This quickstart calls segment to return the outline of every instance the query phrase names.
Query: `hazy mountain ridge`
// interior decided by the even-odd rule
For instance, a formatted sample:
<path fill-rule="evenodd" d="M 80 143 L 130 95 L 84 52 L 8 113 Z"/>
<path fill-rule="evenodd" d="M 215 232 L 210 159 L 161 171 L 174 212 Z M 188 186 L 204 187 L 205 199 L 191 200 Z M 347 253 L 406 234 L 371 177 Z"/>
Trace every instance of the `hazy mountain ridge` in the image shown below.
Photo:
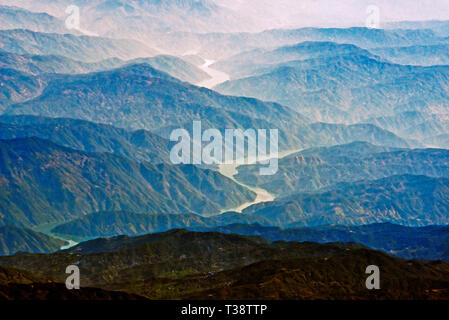
<path fill-rule="evenodd" d="M 417 143 L 425 146 L 449 149 L 449 145 L 445 139 L 445 137 L 449 132 L 449 118 L 448 114 L 434 113 L 429 113 L 414 111 L 407 111 L 403 112 L 399 112 L 392 116 L 387 116 L 368 119 L 364 122 L 373 124 L 379 127 L 392 132 L 401 137 L 412 137 L 415 142 L 410 141 L 413 145 Z"/>
<path fill-rule="evenodd" d="M 272 103 L 264 103 L 254 99 L 223 96 L 210 90 L 193 86 L 178 80 L 145 64 L 127 66 L 112 70 L 82 75 L 60 75 L 46 87 L 42 95 L 25 104 L 12 106 L 8 111 L 17 114 L 33 114 L 56 117 L 67 117 L 111 123 L 123 127 L 127 126 L 137 129 L 143 129 L 146 125 L 152 131 L 165 125 L 185 123 L 200 111 L 204 112 L 210 110 L 223 117 L 230 117 L 229 112 L 239 113 L 243 116 L 247 116 L 275 123 L 289 123 L 295 125 L 305 123 L 305 118 L 283 106 Z M 113 106 L 116 113 L 112 115 L 109 109 Z M 132 111 L 140 111 L 139 117 L 134 119 L 137 115 Z M 84 95 L 84 89 L 93 94 Z M 127 120 L 122 119 L 126 112 Z M 162 117 L 156 122 L 156 116 Z M 53 104 L 50 111 L 49 103 Z M 96 113 L 91 109 L 96 107 Z"/>
<path fill-rule="evenodd" d="M 372 52 L 385 58 L 394 63 L 409 65 L 420 65 L 424 66 L 439 65 L 449 65 L 449 44 L 436 44 L 434 45 L 420 45 L 401 47 L 397 47 L 372 49 Z"/>
<path fill-rule="evenodd" d="M 182 31 L 196 32 L 213 31 L 236 31 L 243 27 L 253 31 L 251 17 L 242 15 L 237 11 L 221 6 L 219 2 L 207 0 L 193 0 L 139 1 L 133 0 L 124 2 L 105 0 L 83 1 L 75 0 L 71 4 L 80 7 L 80 14 L 83 18 L 79 28 L 96 34 L 118 38 L 126 37 L 141 40 L 148 39 L 160 33 Z M 63 1 L 48 1 L 32 2 L 22 1 L 17 4 L 31 11 L 45 11 L 50 14 L 64 18 L 69 15 L 64 14 L 68 4 Z M 27 15 L 34 16 L 29 11 Z"/>
<path fill-rule="evenodd" d="M 32 12 L 16 6 L 8 6 L 0 5 L 0 19 L 2 22 L 0 29 L 4 30 L 13 29 L 26 29 L 37 32 L 58 33 L 78 33 L 74 30 L 71 30 L 66 27 L 63 21 L 44 12 Z"/>
<path fill-rule="evenodd" d="M 376 58 L 373 54 L 366 50 L 351 44 L 342 44 L 331 42 L 307 41 L 276 48 L 263 49 L 259 48 L 237 54 L 225 59 L 221 60 L 214 64 L 217 69 L 225 71 L 230 74 L 232 78 L 242 78 L 257 74 L 267 73 L 269 69 L 274 69 L 278 65 L 285 65 L 289 62 L 301 61 L 305 67 L 310 68 L 315 65 L 325 65 L 327 59 L 339 56 L 363 56 Z"/>
<path fill-rule="evenodd" d="M 6 51 L 18 54 L 47 55 L 58 55 L 67 57 L 76 60 L 81 60 L 87 62 L 97 62 L 97 61 L 115 57 L 127 60 L 142 57 L 155 56 L 158 52 L 135 40 L 119 39 L 114 39 L 86 36 L 77 36 L 69 34 L 43 33 L 22 29 L 15 29 L 13 30 L 0 30 L 0 49 Z"/>
<path fill-rule="evenodd" d="M 274 101 L 290 107 L 314 120 L 329 122 L 356 122 L 370 117 L 383 116 L 390 116 L 397 112 L 412 111 L 420 111 L 430 113 L 446 113 L 446 105 L 449 100 L 447 85 L 449 81 L 449 67 L 443 66 L 420 67 L 416 66 L 403 66 L 381 61 L 365 56 L 350 55 L 326 58 L 320 63 L 314 63 L 316 67 L 310 67 L 310 63 L 299 61 L 295 64 L 289 63 L 287 67 L 281 65 L 265 74 L 229 81 L 216 87 L 217 91 L 227 94 L 251 96 L 266 101 Z"/>
<path fill-rule="evenodd" d="M 112 58 L 95 62 L 84 62 L 57 55 L 33 55 L 25 54 L 21 55 L 0 50 L 0 56 L 2 60 L 0 63 L 0 67 L 13 69 L 34 75 L 48 73 L 61 73 L 69 74 L 86 73 L 112 69 L 126 65 L 142 63 L 146 63 L 155 68 L 171 75 L 171 76 L 194 84 L 209 78 L 206 73 L 190 63 L 174 56 L 160 55 L 148 58 L 139 58 L 125 61 L 117 58 Z"/>
<path fill-rule="evenodd" d="M 430 29 L 440 36 L 445 37 L 449 37 L 449 21 L 439 20 L 429 20 L 427 21 L 406 21 L 392 22 L 387 24 L 386 27 L 390 28 L 399 29 L 397 28 L 406 29 Z"/>
<path fill-rule="evenodd" d="M 21 104 L 10 105 L 5 114 L 30 114 L 49 117 L 60 117 L 81 119 L 101 123 L 111 124 L 117 127 L 134 130 L 146 129 L 167 137 L 173 129 L 182 127 L 191 132 L 193 120 L 202 120 L 202 128 L 215 128 L 221 130 L 228 128 L 247 128 L 279 129 L 279 150 L 288 150 L 316 145 L 326 145 L 351 142 L 357 140 L 363 140 L 375 143 L 396 146 L 408 146 L 407 142 L 391 133 L 382 130 L 372 125 L 358 125 L 346 126 L 342 125 L 310 124 L 308 119 L 287 107 L 273 103 L 267 103 L 254 99 L 221 95 L 208 89 L 196 87 L 178 80 L 145 64 L 125 66 L 114 70 L 78 75 L 52 75 L 47 86 L 39 96 Z"/>
<path fill-rule="evenodd" d="M 439 36 L 430 30 L 394 30 L 374 29 L 362 27 L 340 28 L 310 28 L 286 29 L 273 29 L 255 33 L 240 32 L 236 33 L 207 33 L 203 34 L 185 33 L 174 33 L 166 35 L 162 41 L 155 38 L 158 47 L 162 48 L 166 48 L 180 54 L 193 49 L 201 55 L 211 57 L 217 60 L 227 58 L 238 53 L 259 48 L 273 48 L 282 46 L 293 45 L 298 43 L 307 41 L 332 42 L 343 44 L 352 44 L 365 49 L 385 47 L 441 44 L 448 43 L 448 39 Z"/>

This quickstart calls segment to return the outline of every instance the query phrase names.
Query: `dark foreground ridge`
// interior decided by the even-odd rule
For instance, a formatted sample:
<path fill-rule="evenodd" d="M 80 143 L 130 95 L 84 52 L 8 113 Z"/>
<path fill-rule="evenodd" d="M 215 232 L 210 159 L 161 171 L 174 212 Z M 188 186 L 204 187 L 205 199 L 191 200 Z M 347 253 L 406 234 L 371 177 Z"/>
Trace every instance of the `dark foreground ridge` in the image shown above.
<path fill-rule="evenodd" d="M 63 288 L 66 277 L 65 270 L 68 265 L 76 264 L 80 268 L 81 290 L 87 296 L 73 296 L 69 293 L 62 293 L 61 298 L 102 299 L 122 298 L 103 291 L 93 292 L 82 288 L 91 287 L 137 295 L 152 299 L 270 299 L 308 299 L 343 299 L 347 300 L 398 299 L 449 299 L 449 264 L 440 261 L 428 262 L 403 260 L 355 243 L 336 243 L 320 244 L 308 242 L 270 242 L 262 238 L 212 232 L 192 232 L 184 230 L 173 230 L 168 232 L 134 237 L 121 236 L 88 241 L 70 249 L 51 254 L 20 253 L 13 256 L 0 258 L 0 265 L 25 270 L 33 275 L 33 279 L 24 278 L 6 282 L 2 288 L 5 297 L 14 299 L 14 293 L 33 282 L 49 279 L 52 285 L 38 285 L 36 290 L 44 290 L 42 297 L 58 297 L 55 292 Z M 376 265 L 380 268 L 381 290 L 369 290 L 365 288 L 366 268 L 370 265 Z M 35 299 L 41 297 L 37 295 L 29 297 Z"/>

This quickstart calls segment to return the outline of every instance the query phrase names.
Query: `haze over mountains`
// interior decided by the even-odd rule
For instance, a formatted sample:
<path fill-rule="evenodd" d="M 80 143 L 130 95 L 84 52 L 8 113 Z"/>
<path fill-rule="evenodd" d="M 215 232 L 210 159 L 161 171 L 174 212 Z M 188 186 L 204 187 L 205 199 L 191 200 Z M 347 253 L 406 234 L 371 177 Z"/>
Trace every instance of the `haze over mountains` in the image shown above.
<path fill-rule="evenodd" d="M 32 55 L 28 54 L 20 55 L 0 50 L 0 54 L 2 58 L 1 67 L 13 69 L 34 75 L 48 73 L 61 73 L 68 74 L 85 73 L 104 70 L 118 67 L 129 64 L 146 63 L 181 80 L 194 83 L 200 82 L 210 78 L 208 74 L 198 68 L 190 63 L 174 56 L 163 55 L 147 58 L 140 58 L 132 60 L 124 61 L 117 58 L 113 58 L 89 63 L 71 59 L 63 56 L 53 55 Z"/>
<path fill-rule="evenodd" d="M 29 54 L 60 55 L 73 58 L 77 60 L 83 60 L 87 62 L 94 62 L 114 57 L 116 58 L 131 59 L 141 57 L 147 57 L 156 55 L 157 51 L 153 50 L 142 43 L 134 40 L 122 39 L 116 39 L 82 36 L 77 36 L 69 34 L 45 33 L 35 32 L 24 29 L 15 29 L 13 30 L 1 30 L 0 35 L 1 45 L 0 49 L 19 54 Z"/>
<path fill-rule="evenodd" d="M 269 101 L 275 101 L 288 106 L 315 120 L 331 122 L 353 122 L 363 120 L 367 117 L 390 116 L 397 112 L 414 111 L 430 113 L 446 113 L 448 70 L 447 66 L 417 67 L 397 65 L 372 56 L 355 47 L 350 47 L 352 52 L 339 54 L 338 51 L 346 52 L 344 47 L 332 54 L 335 44 L 324 43 L 320 45 L 311 44 L 319 56 L 311 59 L 304 51 L 303 43 L 296 47 L 287 47 L 282 50 L 278 49 L 274 52 L 267 52 L 248 54 L 248 60 L 254 59 L 262 63 L 261 71 L 256 71 L 254 75 L 248 75 L 241 79 L 231 80 L 220 85 L 215 89 L 225 94 L 229 94 L 250 96 Z M 271 61 L 269 66 L 263 65 L 264 61 Z M 291 54 L 295 50 L 299 51 L 295 54 Z M 236 56 L 235 60 L 242 61 Z M 248 64 L 243 61 L 238 63 Z M 252 67 L 257 70 L 257 66 Z"/>
<path fill-rule="evenodd" d="M 378 28 L 365 27 L 367 1 L 345 0 L 324 10 L 324 2 L 283 0 L 279 2 L 224 0 L 73 1 L 70 11 L 65 1 L 0 0 L 0 299 L 50 299 L 55 296 L 65 299 L 449 299 L 449 266 L 448 228 L 449 222 L 449 21 L 439 3 L 419 11 L 413 3 L 399 13 L 386 10 L 397 5 L 381 0 L 369 3 L 380 7 Z M 215 129 L 224 137 L 226 129 L 255 130 L 278 130 L 278 156 L 268 152 L 277 166 L 272 175 L 260 175 L 266 159 L 245 159 L 245 163 L 191 163 L 175 164 L 171 153 L 176 142 L 170 137 L 176 128 L 195 136 L 194 121 L 200 121 L 202 130 Z M 81 268 L 83 289 L 74 295 L 64 291 L 65 268 L 72 263 Z M 364 287 L 366 265 L 382 266 L 382 291 L 369 291 Z M 245 148 L 265 149 L 258 136 L 242 138 Z M 79 8 L 79 27 L 69 28 L 67 22 L 76 22 Z M 200 148 L 213 142 L 203 135 Z M 343 15 L 335 8 L 349 8 Z"/>

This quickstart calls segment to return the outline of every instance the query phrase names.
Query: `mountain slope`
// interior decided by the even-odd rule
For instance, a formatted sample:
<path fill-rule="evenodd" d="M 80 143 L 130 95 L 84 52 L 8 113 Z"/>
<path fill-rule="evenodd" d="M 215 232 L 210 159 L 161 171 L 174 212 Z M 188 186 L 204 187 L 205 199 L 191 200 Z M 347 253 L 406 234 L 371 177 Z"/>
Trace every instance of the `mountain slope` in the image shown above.
<path fill-rule="evenodd" d="M 307 41 L 291 45 L 283 46 L 273 49 L 268 49 L 260 48 L 237 54 L 226 59 L 221 60 L 214 64 L 213 67 L 230 74 L 232 79 L 243 78 L 254 75 L 267 73 L 270 69 L 274 69 L 278 64 L 286 65 L 286 63 L 294 61 L 309 61 L 303 65 L 309 67 L 319 63 L 323 65 L 326 60 L 318 60 L 332 57 L 341 56 L 356 55 L 370 57 L 375 57 L 370 52 L 351 44 L 342 44 L 331 42 Z"/>
<path fill-rule="evenodd" d="M 63 56 L 53 55 L 44 55 L 16 54 L 9 52 L 0 50 L 0 67 L 13 69 L 33 75 L 47 73 L 63 73 L 68 74 L 85 73 L 111 69 L 129 64 L 146 63 L 181 80 L 192 83 L 196 83 L 210 78 L 207 74 L 192 64 L 177 57 L 166 55 L 159 55 L 148 58 L 139 58 L 125 61 L 117 58 L 112 58 L 95 62 L 85 62 L 68 58 Z"/>
<path fill-rule="evenodd" d="M 37 32 L 71 33 L 74 31 L 66 28 L 63 21 L 44 12 L 33 12 L 17 7 L 0 5 L 0 19 L 2 22 L 0 29 L 26 29 Z"/>
<path fill-rule="evenodd" d="M 203 233 L 175 230 L 169 232 L 130 238 L 125 236 L 88 241 L 66 251 L 48 255 L 24 254 L 0 258 L 0 265 L 28 270 L 35 277 L 47 276 L 52 281 L 65 281 L 65 275 L 59 271 L 62 267 L 77 262 L 81 273 L 81 287 L 94 286 L 109 290 L 118 290 L 141 295 L 153 299 L 222 299 L 226 298 L 243 299 L 403 299 L 446 298 L 449 272 L 448 264 L 441 262 L 428 263 L 398 259 L 356 244 L 331 243 L 327 244 L 284 242 L 270 243 L 260 238 L 214 233 Z M 382 289 L 374 293 L 365 288 L 365 267 L 372 264 L 381 266 Z"/>
<path fill-rule="evenodd" d="M 229 179 L 212 170 L 204 170 L 188 165 L 175 166 L 162 164 L 137 163 L 108 153 L 87 153 L 58 146 L 48 141 L 35 138 L 0 141 L 0 190 L 0 207 L 2 214 L 0 218 L 0 225 L 13 224 L 20 226 L 32 226 L 46 223 L 67 221 L 87 213 L 105 210 L 128 210 L 136 212 L 159 213 L 184 213 L 193 212 L 208 214 L 221 211 L 223 207 L 233 207 L 254 198 L 253 193 Z"/>
<path fill-rule="evenodd" d="M 47 55 L 58 55 L 87 62 L 94 62 L 114 57 L 124 59 L 130 59 L 157 55 L 156 51 L 137 41 L 84 36 L 77 36 L 69 34 L 43 33 L 20 29 L 12 30 L 0 30 L 0 49 L 6 51 L 18 54 Z"/>
<path fill-rule="evenodd" d="M 46 84 L 46 81 L 38 77 L 34 77 L 26 73 L 12 69 L 4 68 L 0 68 L 0 112 L 4 112 L 11 103 L 21 102 L 39 95 L 42 91 Z"/>
<path fill-rule="evenodd" d="M 449 134 L 449 119 L 447 115 L 443 113 L 430 113 L 413 111 L 397 112 L 394 116 L 384 116 L 368 119 L 363 122 L 374 124 L 379 127 L 392 132 L 401 137 L 413 137 L 414 140 L 426 146 L 443 148 L 448 149 L 448 145 L 444 140 L 444 135 Z M 437 138 L 441 135 L 443 139 Z"/>
<path fill-rule="evenodd" d="M 276 223 L 280 226 L 312 226 L 333 224 L 354 225 L 389 222 L 409 226 L 441 225 L 448 224 L 449 198 L 449 178 L 434 178 L 423 176 L 399 175 L 376 180 L 361 181 L 352 183 L 342 183 L 314 193 L 302 193 L 272 202 L 258 204 L 245 209 L 243 213 L 264 217 L 272 223 Z"/>
<path fill-rule="evenodd" d="M 203 128 L 210 127 L 222 130 L 226 128 L 259 128 L 264 129 L 279 128 L 279 140 L 281 147 L 291 146 L 301 140 L 293 132 L 308 121 L 299 114 L 278 104 L 262 102 L 254 99 L 224 96 L 208 89 L 196 87 L 178 80 L 145 64 L 125 66 L 114 70 L 80 75 L 55 75 L 39 97 L 23 104 L 11 106 L 6 112 L 10 114 L 29 114 L 56 117 L 74 118 L 109 124 L 128 129 L 144 129 L 156 132 L 160 131 L 168 137 L 173 129 L 181 127 L 187 128 L 192 131 L 192 120 L 202 120 Z"/>
<path fill-rule="evenodd" d="M 319 58 L 317 62 L 303 61 L 290 62 L 286 65 L 280 64 L 263 74 L 235 80 L 228 81 L 214 88 L 223 94 L 242 95 L 256 98 L 266 101 L 274 101 L 290 107 L 314 120 L 338 123 L 356 122 L 370 117 L 387 116 L 393 115 L 397 112 L 412 111 L 419 111 L 431 113 L 445 113 L 449 98 L 447 85 L 449 81 L 449 67 L 445 66 L 420 67 L 416 66 L 405 66 L 393 64 L 362 55 L 350 55 L 327 58 Z"/>
<path fill-rule="evenodd" d="M 59 250 L 63 246 L 67 244 L 67 242 L 47 236 L 41 233 L 35 232 L 29 229 L 23 229 L 12 226 L 2 226 L 0 229 L 0 255 L 11 255 L 17 252 L 48 253 Z"/>
<path fill-rule="evenodd" d="M 56 283 L 45 278 L 36 277 L 26 271 L 13 268 L 4 267 L 0 267 L 0 301 L 11 300 L 86 300 L 142 300 L 145 298 L 134 295 L 121 292 L 103 290 L 95 288 L 81 288 L 78 290 L 67 290 L 65 284 L 60 283 Z"/>
<path fill-rule="evenodd" d="M 81 120 L 58 118 L 49 118 L 30 116 L 0 116 L 0 138 L 5 140 L 21 138 L 37 137 L 43 139 L 52 141 L 56 144 L 78 150 L 90 152 L 110 152 L 129 159 L 140 161 L 148 161 L 153 163 L 170 162 L 169 157 L 171 142 L 145 130 L 140 130 L 131 132 L 108 125 L 98 124 Z"/>
<path fill-rule="evenodd" d="M 449 249 L 447 245 L 449 238 L 449 226 L 406 227 L 387 223 L 382 224 L 373 224 L 358 226 L 322 226 L 307 228 L 297 228 L 283 229 L 275 227 L 266 227 L 259 225 L 236 224 L 206 229 L 190 228 L 194 230 L 211 231 L 229 234 L 238 234 L 250 236 L 259 236 L 272 241 L 293 241 L 302 242 L 309 241 L 322 243 L 331 242 L 357 242 L 377 250 L 381 250 L 391 255 L 407 259 L 443 260 L 449 263 Z"/>
<path fill-rule="evenodd" d="M 449 65 L 449 44 L 436 44 L 434 45 L 421 45 L 401 47 L 381 48 L 373 49 L 372 52 L 394 63 L 409 65 L 419 65 L 423 66 L 440 65 Z"/>
<path fill-rule="evenodd" d="M 420 262 L 408 262 L 390 257 L 381 253 L 365 249 L 353 250 L 347 249 L 349 252 L 324 258 L 309 258 L 285 260 L 271 260 L 259 262 L 246 267 L 235 269 L 214 274 L 213 279 L 202 276 L 186 278 L 176 281 L 158 281 L 151 286 L 158 288 L 166 286 L 174 287 L 176 291 L 181 293 L 181 298 L 188 299 L 232 300 L 246 299 L 281 300 L 415 300 L 448 299 L 447 264 L 439 263 L 426 265 Z M 371 264 L 382 266 L 381 290 L 370 291 L 366 289 L 364 283 L 366 279 L 365 268 Z M 171 293 L 167 292 L 166 297 L 175 297 Z M 401 285 L 397 285 L 399 273 L 400 281 Z M 153 291 L 148 287 L 149 294 Z"/>
<path fill-rule="evenodd" d="M 236 179 L 250 185 L 261 187 L 277 195 L 285 195 L 291 193 L 314 191 L 341 182 L 352 182 L 365 179 L 377 179 L 400 174 L 425 175 L 435 177 L 449 177 L 449 150 L 439 149 L 401 149 L 377 146 L 364 142 L 354 142 L 354 143 L 330 147 L 312 148 L 290 155 L 279 160 L 278 165 L 278 171 L 272 176 L 261 176 L 258 172 L 258 165 L 239 166 Z"/>
<path fill-rule="evenodd" d="M 249 224 L 256 223 L 270 225 L 269 221 L 259 217 L 234 213 L 230 212 L 210 217 L 204 217 L 194 214 L 138 214 L 130 212 L 120 211 L 113 211 L 111 212 L 99 212 L 86 215 L 55 227 L 51 231 L 53 233 L 82 240 L 100 237 L 107 237 L 121 235 L 127 235 L 134 236 L 148 233 L 163 232 L 173 229 L 198 228 L 206 228 L 231 224 L 236 223 L 245 223 Z"/>

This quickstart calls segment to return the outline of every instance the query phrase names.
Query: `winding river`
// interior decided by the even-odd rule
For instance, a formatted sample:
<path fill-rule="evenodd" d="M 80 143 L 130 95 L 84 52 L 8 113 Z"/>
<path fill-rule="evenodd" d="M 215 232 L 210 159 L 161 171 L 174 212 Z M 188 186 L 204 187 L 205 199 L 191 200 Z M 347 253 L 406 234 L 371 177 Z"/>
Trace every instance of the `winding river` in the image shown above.
<path fill-rule="evenodd" d="M 275 196 L 265 189 L 258 187 L 253 187 L 245 184 L 235 179 L 235 176 L 238 172 L 237 167 L 243 164 L 221 164 L 218 171 L 223 175 L 231 179 L 238 184 L 256 193 L 256 198 L 252 201 L 247 202 L 237 207 L 229 209 L 224 210 L 220 213 L 231 211 L 239 212 L 240 213 L 245 209 L 252 205 L 264 202 L 267 202 L 275 200 Z M 294 150 L 290 150 L 279 153 L 277 158 L 279 159 L 302 150 L 304 149 L 296 149 Z M 244 165 L 248 165 L 255 164 L 257 161 L 248 161 L 248 159 Z M 266 158 L 258 159 L 259 161 L 270 160 L 267 156 Z"/>
<path fill-rule="evenodd" d="M 237 168 L 240 164 L 223 164 L 219 166 L 218 171 L 223 175 L 231 179 L 240 185 L 254 192 L 256 196 L 254 200 L 241 204 L 239 207 L 223 209 L 221 213 L 229 211 L 239 212 L 240 213 L 245 209 L 252 205 L 259 203 L 273 201 L 275 196 L 266 190 L 258 187 L 253 187 L 236 180 L 234 176 L 237 174 Z M 212 60 L 205 59 L 205 63 L 199 66 L 199 68 L 208 74 L 210 78 L 198 83 L 197 86 L 209 88 L 210 89 L 230 79 L 229 75 L 221 71 L 209 67 L 216 62 Z M 64 238 L 51 232 L 51 229 L 55 227 L 56 223 L 51 225 L 44 225 L 33 228 L 34 230 L 55 238 L 69 242 L 66 246 L 61 247 L 61 249 L 66 249 L 77 245 L 78 243 L 70 239 Z M 294 150 L 288 151 L 279 154 L 278 158 L 279 158 L 300 150 Z M 247 164 L 251 164 L 256 162 L 247 161 Z M 258 159 L 262 161 L 266 159 Z"/>
<path fill-rule="evenodd" d="M 236 180 L 234 176 L 237 174 L 237 167 L 240 164 L 229 164 L 225 165 L 223 164 L 219 166 L 219 172 L 223 175 L 231 179 L 235 182 L 244 187 L 256 193 L 256 197 L 253 201 L 247 202 L 237 207 L 222 210 L 222 213 L 228 211 L 242 212 L 246 208 L 252 205 L 263 202 L 272 201 L 276 198 L 266 190 L 261 188 L 248 186 Z M 221 71 L 211 68 L 210 66 L 215 63 L 215 60 L 211 60 L 205 59 L 205 63 L 199 66 L 199 68 L 208 74 L 211 78 L 196 84 L 201 87 L 205 87 L 211 89 L 216 86 L 230 79 L 229 75 Z"/>
<path fill-rule="evenodd" d="M 214 61 L 216 60 L 211 60 L 205 59 L 205 63 L 204 64 L 199 66 L 200 69 L 208 74 L 211 78 L 208 79 L 201 82 L 197 84 L 197 86 L 204 87 L 211 89 L 219 84 L 229 80 L 230 76 L 227 74 L 221 71 L 211 68 L 209 67 L 216 62 Z"/>
<path fill-rule="evenodd" d="M 238 207 L 225 209 L 221 213 L 229 211 L 241 212 L 245 209 L 252 205 L 259 203 L 273 201 L 276 197 L 266 190 L 262 188 L 249 186 L 241 182 L 236 180 L 234 176 L 237 174 L 237 168 L 240 164 L 223 164 L 219 166 L 219 172 L 223 175 L 231 179 L 240 185 L 256 193 L 255 200 L 244 203 Z M 205 63 L 199 66 L 199 68 L 208 74 L 211 78 L 196 84 L 199 86 L 211 89 L 216 86 L 230 79 L 229 75 L 221 71 L 209 67 L 214 64 L 216 60 L 211 60 L 205 59 Z M 286 156 L 292 153 L 300 151 L 301 149 L 296 150 L 291 150 L 283 152 L 278 155 L 279 158 Z M 254 164 L 256 161 L 247 161 L 246 164 Z M 266 159 L 258 159 L 261 160 L 268 160 Z"/>
<path fill-rule="evenodd" d="M 54 224 L 48 224 L 37 226 L 33 228 L 34 231 L 42 233 L 54 238 L 68 242 L 68 244 L 59 248 L 62 250 L 67 249 L 74 246 L 78 244 L 79 243 L 72 240 L 73 239 L 62 238 L 62 237 L 51 232 L 52 229 L 58 225 L 59 224 L 52 223 Z"/>

